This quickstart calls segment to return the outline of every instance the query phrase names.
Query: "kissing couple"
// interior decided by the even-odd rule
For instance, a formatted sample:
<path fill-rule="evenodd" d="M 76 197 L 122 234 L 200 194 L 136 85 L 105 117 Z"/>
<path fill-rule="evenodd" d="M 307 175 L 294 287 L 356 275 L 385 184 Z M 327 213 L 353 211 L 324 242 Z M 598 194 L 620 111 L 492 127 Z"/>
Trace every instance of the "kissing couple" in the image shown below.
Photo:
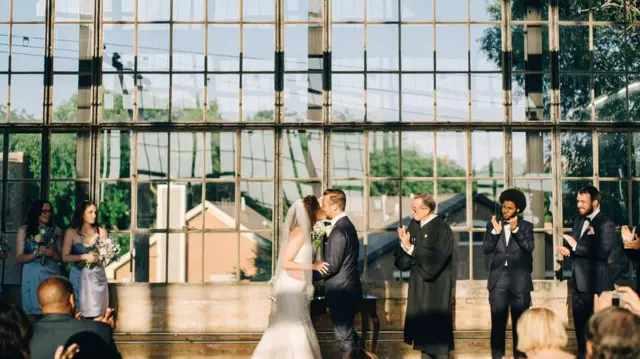
<path fill-rule="evenodd" d="M 313 195 L 295 201 L 288 211 L 281 233 L 279 244 L 279 251 L 273 286 L 274 294 L 269 324 L 253 354 L 252 359 L 318 359 L 322 358 L 318 341 L 310 316 L 309 303 L 313 296 L 313 282 L 324 279 L 326 303 L 330 311 L 335 340 L 342 358 L 377 358 L 377 356 L 364 348 L 364 343 L 354 329 L 354 319 L 357 306 L 362 297 L 362 288 L 357 267 L 359 252 L 359 242 L 356 229 L 345 213 L 346 201 L 345 193 L 339 189 L 327 189 L 323 194 L 322 203 Z M 312 230 L 315 223 L 322 220 L 331 220 L 332 228 L 327 239 L 326 256 L 325 261 L 313 262 Z"/>

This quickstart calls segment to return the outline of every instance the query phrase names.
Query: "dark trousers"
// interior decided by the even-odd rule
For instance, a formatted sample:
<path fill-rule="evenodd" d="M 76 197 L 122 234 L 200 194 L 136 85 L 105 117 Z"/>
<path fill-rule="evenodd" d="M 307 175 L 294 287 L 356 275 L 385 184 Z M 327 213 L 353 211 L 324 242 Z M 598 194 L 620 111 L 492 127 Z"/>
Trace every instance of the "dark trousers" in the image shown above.
<path fill-rule="evenodd" d="M 354 328 L 354 322 L 356 310 L 359 298 L 354 297 L 352 298 L 347 297 L 337 300 L 332 300 L 327 303 L 330 310 L 335 339 L 339 347 L 342 358 L 360 358 L 364 353 L 364 344 Z"/>
<path fill-rule="evenodd" d="M 505 335 L 508 317 L 509 306 L 511 309 L 511 313 L 513 340 L 513 352 L 515 358 L 525 357 L 523 353 L 517 351 L 517 336 L 516 327 L 518 319 L 523 312 L 531 306 L 531 296 L 530 292 L 519 293 L 514 291 L 509 279 L 507 272 L 507 268 L 504 268 L 496 285 L 489 293 L 489 299 L 491 311 L 491 350 L 493 359 L 501 359 L 505 354 Z"/>
<path fill-rule="evenodd" d="M 589 293 L 579 292 L 574 288 L 572 291 L 572 307 L 576 336 L 578 344 L 579 358 L 584 359 L 586 356 L 586 340 L 585 333 L 587 322 L 593 314 L 594 310 L 594 293 Z"/>

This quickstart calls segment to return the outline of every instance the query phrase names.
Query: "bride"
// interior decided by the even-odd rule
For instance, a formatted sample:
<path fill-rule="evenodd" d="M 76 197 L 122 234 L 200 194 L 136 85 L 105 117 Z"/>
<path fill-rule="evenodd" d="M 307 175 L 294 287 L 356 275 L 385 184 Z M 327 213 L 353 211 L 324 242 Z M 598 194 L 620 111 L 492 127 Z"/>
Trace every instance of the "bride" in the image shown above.
<path fill-rule="evenodd" d="M 312 227 L 315 222 L 325 218 L 324 213 L 320 207 L 318 199 L 314 196 L 307 196 L 303 200 L 296 200 L 288 211 L 279 244 L 279 255 L 274 280 L 275 297 L 270 316 L 269 324 L 253 354 L 252 359 L 320 359 L 321 355 L 318 340 L 310 319 L 309 304 L 313 294 L 312 275 L 312 270 L 325 272 L 328 267 L 327 262 L 312 264 L 313 248 L 311 238 Z"/>

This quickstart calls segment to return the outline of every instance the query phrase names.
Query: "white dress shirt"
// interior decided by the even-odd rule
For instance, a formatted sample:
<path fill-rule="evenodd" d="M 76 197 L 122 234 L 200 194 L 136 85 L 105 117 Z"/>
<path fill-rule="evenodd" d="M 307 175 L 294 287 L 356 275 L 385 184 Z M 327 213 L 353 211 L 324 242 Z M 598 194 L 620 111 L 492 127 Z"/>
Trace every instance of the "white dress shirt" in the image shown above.
<path fill-rule="evenodd" d="M 595 216 L 599 214 L 600 210 L 598 206 L 591 214 L 586 217 L 589 218 L 589 221 L 585 220 L 582 227 L 579 238 L 575 238 L 576 242 L 572 247 L 572 251 L 575 251 L 578 242 L 577 242 L 584 234 L 591 225 L 591 221 L 595 218 Z"/>
<path fill-rule="evenodd" d="M 517 228 L 512 232 L 511 232 L 509 223 L 503 225 L 503 231 L 505 234 L 505 239 L 507 248 L 508 246 L 510 239 L 512 233 L 517 233 L 519 229 L 519 227 L 515 227 Z M 497 234 L 494 228 L 491 233 L 494 235 L 498 235 Z M 508 266 L 508 261 L 505 261 L 505 266 Z"/>
<path fill-rule="evenodd" d="M 433 219 L 437 217 L 437 215 L 433 214 L 430 215 L 430 216 L 420 222 L 421 229 L 423 227 L 429 222 Z M 409 255 L 412 255 L 414 248 L 414 244 L 410 244 L 412 245 L 408 248 L 405 248 L 405 247 L 402 241 L 400 241 L 402 249 Z"/>

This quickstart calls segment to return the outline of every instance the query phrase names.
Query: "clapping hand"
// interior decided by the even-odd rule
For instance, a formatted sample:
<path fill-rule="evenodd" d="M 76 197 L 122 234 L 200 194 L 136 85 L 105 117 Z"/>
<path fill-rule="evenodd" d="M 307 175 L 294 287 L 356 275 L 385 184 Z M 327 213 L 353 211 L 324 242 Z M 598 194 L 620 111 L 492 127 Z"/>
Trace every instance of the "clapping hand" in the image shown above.
<path fill-rule="evenodd" d="M 557 246 L 556 248 L 559 253 L 565 257 L 569 257 L 570 255 L 570 250 L 565 247 L 561 246 Z"/>
<path fill-rule="evenodd" d="M 638 237 L 636 233 L 636 229 L 631 230 L 630 231 L 628 226 L 622 226 L 621 231 L 624 247 L 626 249 L 640 250 L 640 240 L 638 240 Z"/>
<path fill-rule="evenodd" d="M 115 328 L 115 319 L 114 317 L 115 309 L 111 308 L 107 308 L 107 309 L 104 315 L 95 318 L 94 321 L 96 321 L 104 323 L 108 325 L 113 329 Z"/>
<path fill-rule="evenodd" d="M 518 218 L 516 217 L 514 217 L 509 220 L 510 228 L 510 232 L 514 232 L 518 227 Z"/>
<path fill-rule="evenodd" d="M 502 231 L 502 226 L 498 223 L 495 215 L 493 216 L 492 217 L 491 222 L 494 229 L 496 235 L 500 235 Z"/>
<path fill-rule="evenodd" d="M 411 246 L 410 233 L 406 231 L 406 226 L 402 226 L 397 229 L 398 236 L 402 244 L 405 249 L 409 249 Z"/>
<path fill-rule="evenodd" d="M 78 344 L 74 343 L 73 343 L 65 350 L 63 346 L 59 346 L 56 351 L 54 355 L 54 359 L 71 359 L 80 351 L 79 348 Z"/>

